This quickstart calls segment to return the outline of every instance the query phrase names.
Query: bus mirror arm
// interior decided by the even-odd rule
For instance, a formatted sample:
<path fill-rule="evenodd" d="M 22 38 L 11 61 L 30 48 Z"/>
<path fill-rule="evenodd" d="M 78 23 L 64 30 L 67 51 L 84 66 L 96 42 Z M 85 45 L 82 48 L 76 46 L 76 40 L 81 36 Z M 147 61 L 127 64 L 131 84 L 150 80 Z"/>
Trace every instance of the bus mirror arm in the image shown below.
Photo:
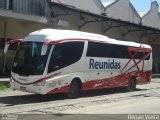
<path fill-rule="evenodd" d="M 43 44 L 41 51 L 41 55 L 45 55 L 47 51 L 48 46 L 46 45 L 48 44 Z"/>
<path fill-rule="evenodd" d="M 4 54 L 6 54 L 10 45 L 11 44 L 18 43 L 18 46 L 22 41 L 22 39 L 18 39 L 14 40 L 11 40 L 6 43 L 4 49 Z"/>

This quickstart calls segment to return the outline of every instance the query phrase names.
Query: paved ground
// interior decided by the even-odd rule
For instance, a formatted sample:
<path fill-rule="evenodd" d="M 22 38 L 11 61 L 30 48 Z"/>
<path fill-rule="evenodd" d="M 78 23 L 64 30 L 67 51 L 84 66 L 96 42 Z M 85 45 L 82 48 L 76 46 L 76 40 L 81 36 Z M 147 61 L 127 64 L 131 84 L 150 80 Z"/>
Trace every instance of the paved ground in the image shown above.
<path fill-rule="evenodd" d="M 77 120 L 82 119 L 83 117 L 89 120 L 92 119 L 92 120 L 109 118 L 110 119 L 117 119 L 115 120 L 121 119 L 123 120 L 124 118 L 128 119 L 128 115 L 127 114 L 158 114 L 157 118 L 159 117 L 160 120 L 160 79 L 152 79 L 152 80 L 151 84 L 139 86 L 137 86 L 137 91 L 133 92 L 127 92 L 123 89 L 108 89 L 95 91 L 91 91 L 83 93 L 82 94 L 80 98 L 74 99 L 69 99 L 65 98 L 63 94 L 51 95 L 38 95 L 17 91 L 13 91 L 9 90 L 5 92 L 0 92 L 0 113 L 3 114 L 11 113 L 16 114 L 31 114 L 33 115 L 31 116 L 18 116 L 25 119 L 26 120 L 30 120 L 37 116 L 32 114 L 44 114 L 43 115 L 43 117 L 39 117 L 34 119 L 36 120 L 40 120 L 40 118 L 43 119 L 44 115 L 47 120 L 51 120 L 51 119 L 55 118 L 58 120 L 65 118 L 66 120 L 70 119 L 74 119 L 76 117 Z M 105 114 L 126 114 L 126 115 L 115 116 L 111 115 L 111 116 Z"/>

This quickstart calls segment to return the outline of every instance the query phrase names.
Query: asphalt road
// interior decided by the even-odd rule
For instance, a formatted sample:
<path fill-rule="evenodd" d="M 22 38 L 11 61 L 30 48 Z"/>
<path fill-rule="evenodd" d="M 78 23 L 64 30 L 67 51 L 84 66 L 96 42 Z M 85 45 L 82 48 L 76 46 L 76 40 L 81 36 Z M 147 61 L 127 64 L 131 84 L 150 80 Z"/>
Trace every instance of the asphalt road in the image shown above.
<path fill-rule="evenodd" d="M 152 83 L 145 85 L 137 86 L 137 90 L 134 92 L 126 92 L 125 89 L 106 89 L 93 91 L 89 91 L 81 94 L 80 98 L 74 99 L 67 99 L 64 94 L 48 95 L 40 95 L 9 90 L 4 92 L 0 92 L 0 112 L 3 116 L 0 117 L 0 120 L 3 120 L 8 117 L 15 118 L 14 120 L 45 120 L 43 119 L 50 120 L 60 120 L 64 119 L 66 120 L 73 119 L 80 120 L 84 119 L 89 120 L 108 120 L 106 119 L 114 120 L 129 119 L 127 115 L 138 114 L 156 114 L 155 119 L 160 119 L 160 79 L 152 79 Z M 11 114 L 14 115 L 19 115 L 17 116 L 7 116 Z"/>

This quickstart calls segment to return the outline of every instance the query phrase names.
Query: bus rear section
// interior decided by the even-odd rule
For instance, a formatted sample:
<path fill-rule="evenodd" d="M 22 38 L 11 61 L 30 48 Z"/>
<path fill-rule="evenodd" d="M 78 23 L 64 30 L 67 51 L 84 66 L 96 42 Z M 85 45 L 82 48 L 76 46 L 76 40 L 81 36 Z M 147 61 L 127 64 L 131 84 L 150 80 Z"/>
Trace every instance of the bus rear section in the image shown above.
<path fill-rule="evenodd" d="M 95 89 L 110 88 L 119 87 L 126 87 L 128 91 L 133 91 L 136 89 L 136 85 L 139 84 L 145 84 L 150 83 L 151 79 L 152 67 L 152 51 L 151 47 L 147 45 L 133 44 L 135 46 L 128 45 L 123 43 L 119 44 L 111 43 L 93 42 L 89 41 L 88 43 L 88 47 L 86 56 L 85 79 L 87 81 L 84 85 L 84 89 L 86 90 Z"/>

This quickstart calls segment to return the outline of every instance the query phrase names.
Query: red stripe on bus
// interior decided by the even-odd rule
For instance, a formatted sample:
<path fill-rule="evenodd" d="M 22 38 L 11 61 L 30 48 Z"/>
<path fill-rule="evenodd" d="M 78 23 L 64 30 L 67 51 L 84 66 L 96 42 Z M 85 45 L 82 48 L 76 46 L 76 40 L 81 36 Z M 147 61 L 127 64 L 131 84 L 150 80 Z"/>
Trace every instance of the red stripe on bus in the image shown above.
<path fill-rule="evenodd" d="M 82 90 L 91 90 L 95 89 L 110 88 L 123 87 L 127 87 L 131 76 L 134 74 L 137 79 L 136 80 L 136 84 L 143 84 L 150 83 L 151 79 L 150 79 L 152 71 L 150 70 L 151 71 L 140 72 L 136 71 L 132 72 L 129 74 L 124 74 L 116 76 L 111 78 L 107 78 L 99 80 L 91 80 L 84 83 L 82 83 Z M 69 92 L 69 85 L 65 85 L 67 86 L 64 86 L 60 88 L 55 88 L 52 90 L 48 92 L 48 94 L 63 93 Z"/>
<path fill-rule="evenodd" d="M 28 83 L 22 83 L 18 81 L 12 76 L 11 76 L 14 81 L 22 85 L 29 85 L 41 82 L 45 80 L 56 76 L 62 73 L 59 73 L 61 72 L 57 73 L 56 73 L 50 76 L 46 77 L 40 79 L 35 81 L 36 82 Z"/>

